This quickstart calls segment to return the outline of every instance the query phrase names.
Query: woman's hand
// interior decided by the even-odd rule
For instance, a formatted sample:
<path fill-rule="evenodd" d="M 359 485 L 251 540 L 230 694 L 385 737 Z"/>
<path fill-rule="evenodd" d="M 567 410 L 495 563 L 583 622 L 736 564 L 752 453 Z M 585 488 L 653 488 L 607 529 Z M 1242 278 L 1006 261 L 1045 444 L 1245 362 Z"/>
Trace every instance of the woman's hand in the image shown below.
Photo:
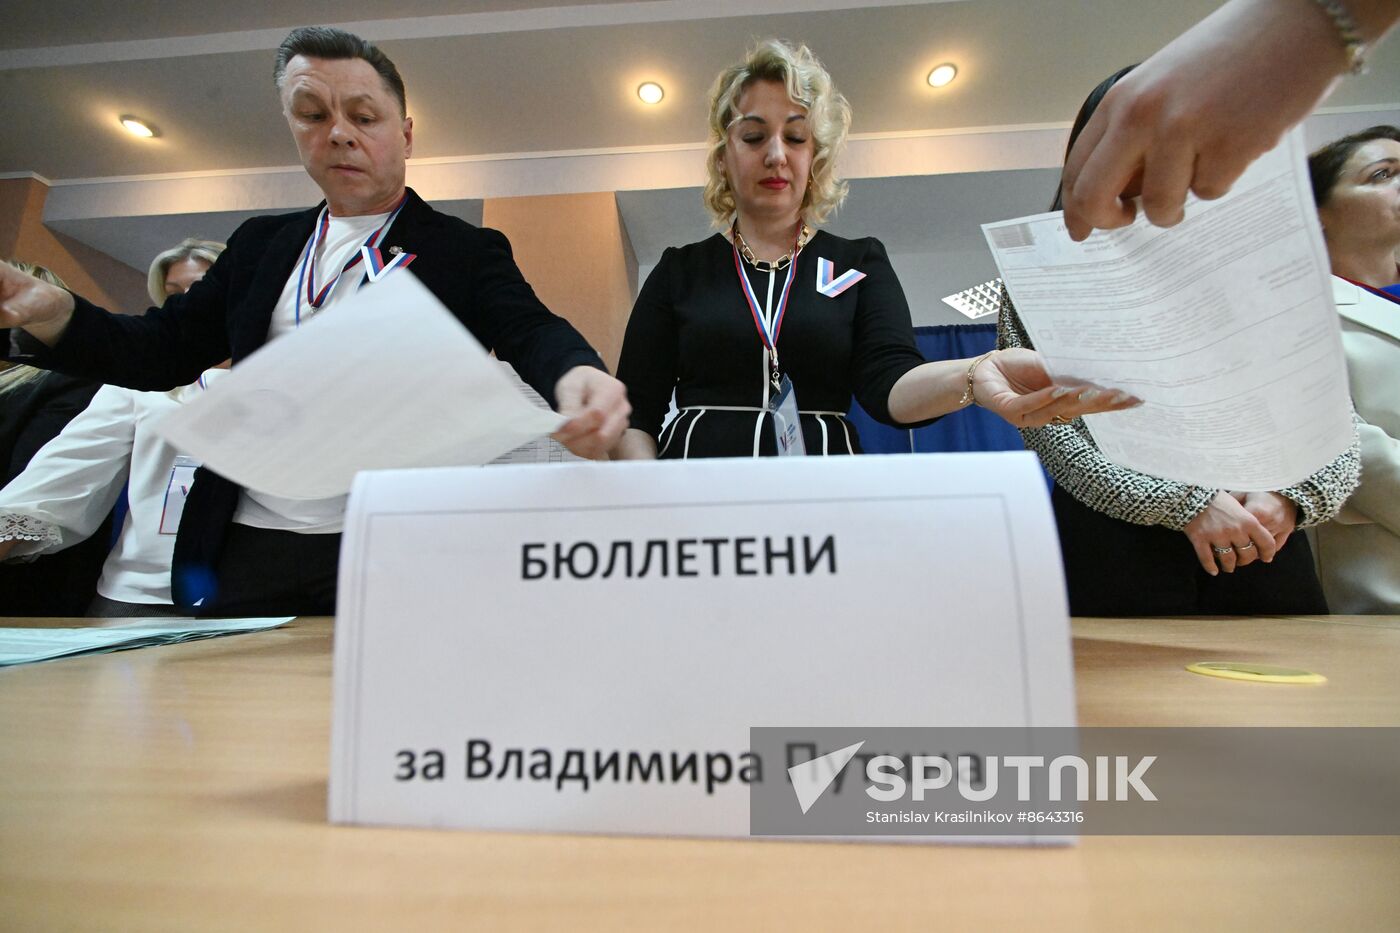
<path fill-rule="evenodd" d="M 976 403 L 998 415 L 1017 428 L 1040 427 L 1053 422 L 1062 423 L 1086 414 L 1122 410 L 1141 404 L 1140 400 L 1125 392 L 1117 392 L 1090 385 L 1073 385 L 1057 384 L 1046 370 L 1043 359 L 1037 351 L 1021 348 L 996 350 L 978 364 L 973 372 L 973 396 Z"/>
<path fill-rule="evenodd" d="M 1286 497 L 1274 492 L 1234 493 L 1247 511 L 1256 517 L 1273 536 L 1277 548 L 1281 549 L 1288 538 L 1296 528 L 1297 516 L 1297 504 Z"/>
<path fill-rule="evenodd" d="M 639 429 L 629 427 L 623 432 L 622 436 L 609 453 L 610 460 L 653 460 L 658 458 L 657 441 L 648 433 Z"/>
<path fill-rule="evenodd" d="M 1207 507 L 1182 529 L 1190 541 L 1204 570 L 1213 577 L 1221 570 L 1230 573 L 1259 559 L 1270 562 L 1279 547 L 1271 530 L 1238 499 L 1228 492 L 1218 492 Z"/>

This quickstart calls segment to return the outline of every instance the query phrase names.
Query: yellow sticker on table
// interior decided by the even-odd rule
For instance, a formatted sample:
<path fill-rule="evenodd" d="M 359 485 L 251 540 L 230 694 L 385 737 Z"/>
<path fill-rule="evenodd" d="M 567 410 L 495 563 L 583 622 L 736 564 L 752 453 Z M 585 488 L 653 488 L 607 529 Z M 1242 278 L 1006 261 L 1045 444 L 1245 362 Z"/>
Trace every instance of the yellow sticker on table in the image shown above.
<path fill-rule="evenodd" d="M 1271 665 L 1247 662 L 1203 661 L 1187 665 L 1186 670 L 1206 676 L 1265 683 L 1308 684 L 1326 684 L 1326 677 L 1320 674 L 1303 670 Z"/>

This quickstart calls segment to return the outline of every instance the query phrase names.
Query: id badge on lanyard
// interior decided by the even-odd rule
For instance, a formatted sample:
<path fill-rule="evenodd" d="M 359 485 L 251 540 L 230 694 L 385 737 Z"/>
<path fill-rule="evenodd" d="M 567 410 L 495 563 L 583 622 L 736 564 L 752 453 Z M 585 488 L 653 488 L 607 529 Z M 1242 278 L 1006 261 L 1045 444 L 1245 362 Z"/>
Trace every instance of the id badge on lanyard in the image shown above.
<path fill-rule="evenodd" d="M 792 288 L 798 255 L 802 244 L 801 227 L 788 261 L 787 274 L 771 319 L 766 319 L 743 268 L 736 227 L 733 250 L 736 273 L 754 323 L 768 356 L 770 384 L 766 409 L 775 433 L 776 452 L 780 456 L 806 455 L 798 408 L 792 381 L 779 367 L 777 344 Z M 770 301 L 772 287 L 770 278 Z M 777 270 L 769 270 L 771 275 Z"/>
<path fill-rule="evenodd" d="M 776 447 L 778 456 L 805 456 L 806 452 L 799 411 L 792 382 L 788 376 L 782 375 L 777 391 L 770 397 L 768 409 L 775 434 Z"/>
<path fill-rule="evenodd" d="M 173 464 L 165 493 L 159 528 L 159 535 L 176 535 L 187 495 L 194 478 L 194 473 L 200 465 L 199 461 L 183 455 L 177 455 Z"/>

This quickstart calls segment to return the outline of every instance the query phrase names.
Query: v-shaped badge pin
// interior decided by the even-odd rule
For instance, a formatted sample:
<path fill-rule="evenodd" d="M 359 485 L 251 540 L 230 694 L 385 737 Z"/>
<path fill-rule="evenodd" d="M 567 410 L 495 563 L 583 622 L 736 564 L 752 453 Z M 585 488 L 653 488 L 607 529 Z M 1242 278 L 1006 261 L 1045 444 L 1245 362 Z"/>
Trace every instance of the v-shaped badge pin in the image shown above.
<path fill-rule="evenodd" d="M 394 269 L 407 266 L 417 255 L 405 252 L 394 252 L 391 247 L 392 257 L 386 261 L 378 248 L 365 246 L 361 248 L 368 281 L 377 282 Z"/>
<path fill-rule="evenodd" d="M 818 292 L 826 297 L 833 298 L 837 297 L 850 287 L 867 276 L 863 273 L 854 269 L 850 269 L 838 277 L 833 277 L 834 265 L 829 259 L 819 258 L 817 264 L 817 276 L 816 287 Z"/>

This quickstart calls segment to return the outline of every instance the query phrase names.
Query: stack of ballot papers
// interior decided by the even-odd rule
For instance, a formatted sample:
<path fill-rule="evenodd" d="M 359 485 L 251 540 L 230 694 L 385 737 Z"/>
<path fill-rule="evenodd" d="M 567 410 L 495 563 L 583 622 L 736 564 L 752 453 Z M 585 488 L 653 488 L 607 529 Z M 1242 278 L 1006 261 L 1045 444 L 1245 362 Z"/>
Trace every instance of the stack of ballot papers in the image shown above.
<path fill-rule="evenodd" d="M 0 666 L 10 666 L 54 659 L 106 653 L 129 649 L 173 644 L 212 637 L 271 629 L 290 622 L 294 617 L 214 619 L 141 619 L 128 621 L 116 626 L 71 628 L 0 628 Z"/>
<path fill-rule="evenodd" d="M 490 461 L 487 465 L 542 464 L 554 464 L 572 462 L 583 462 L 585 458 L 575 455 L 559 442 L 548 436 L 542 436 L 505 453 Z M 523 397 L 536 407 L 547 412 L 551 410 L 546 400 L 520 378 L 514 369 L 502 360 L 499 365 L 511 383 Z"/>

